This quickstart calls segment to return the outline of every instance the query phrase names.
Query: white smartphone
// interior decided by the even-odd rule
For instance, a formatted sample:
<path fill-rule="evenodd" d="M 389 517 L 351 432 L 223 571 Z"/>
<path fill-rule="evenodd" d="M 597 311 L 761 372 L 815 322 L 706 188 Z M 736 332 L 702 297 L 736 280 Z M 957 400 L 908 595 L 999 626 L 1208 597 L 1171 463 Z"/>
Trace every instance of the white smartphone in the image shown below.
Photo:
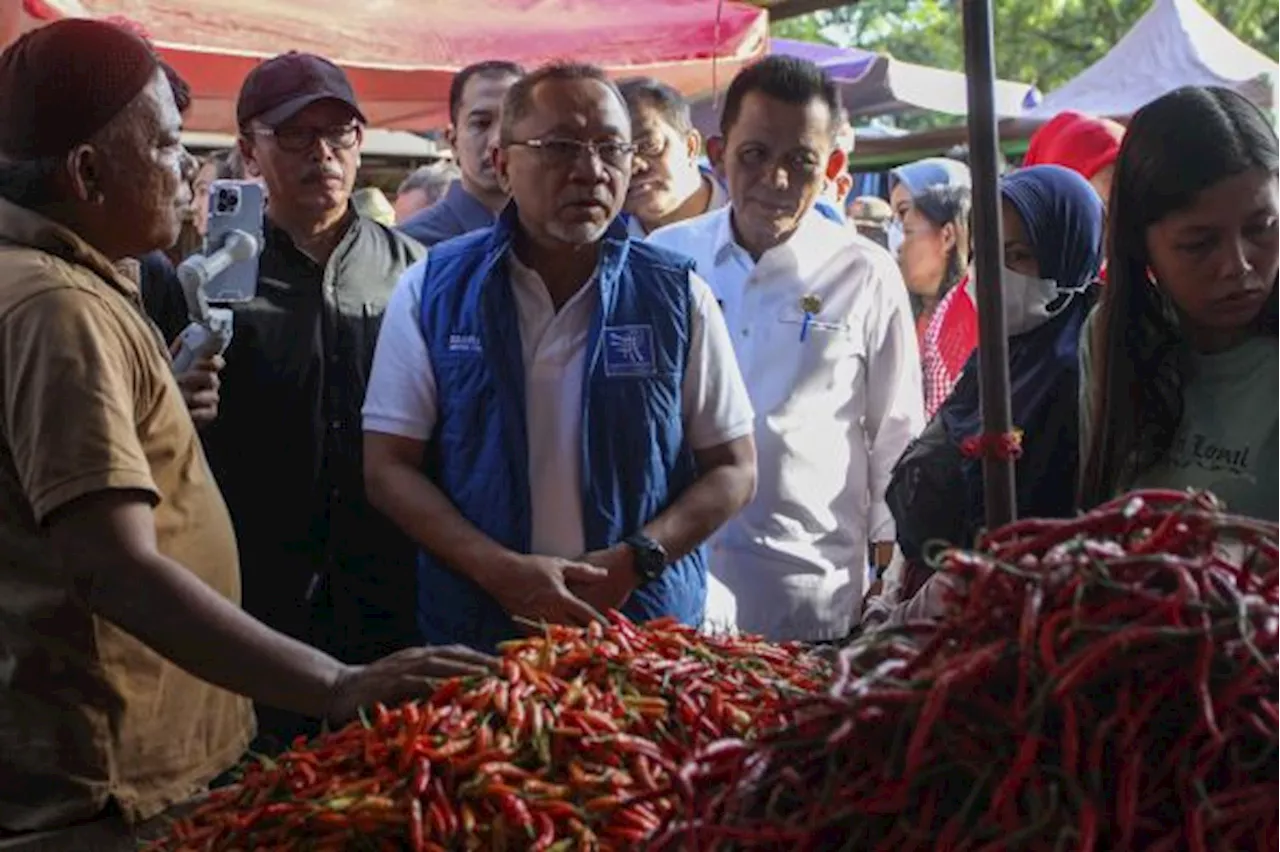
<path fill-rule="evenodd" d="M 220 248 L 230 232 L 241 231 L 253 235 L 261 246 L 264 230 L 265 195 L 262 185 L 252 181 L 216 180 L 210 186 L 208 226 L 203 253 L 208 256 Z M 236 263 L 206 285 L 205 296 L 209 303 L 240 303 L 250 301 L 256 294 L 259 266 L 257 256 L 252 261 Z"/>

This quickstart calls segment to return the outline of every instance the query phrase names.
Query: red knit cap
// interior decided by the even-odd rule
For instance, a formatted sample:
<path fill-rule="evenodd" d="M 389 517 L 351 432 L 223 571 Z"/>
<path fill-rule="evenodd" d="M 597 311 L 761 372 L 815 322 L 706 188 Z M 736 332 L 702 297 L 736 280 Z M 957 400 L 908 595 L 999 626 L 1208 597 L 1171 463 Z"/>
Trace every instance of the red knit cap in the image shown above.
<path fill-rule="evenodd" d="M 26 33 L 0 55 L 0 153 L 16 160 L 63 155 L 104 127 L 146 87 L 159 67 L 156 55 L 142 38 L 114 24 L 86 19 L 65 19 Z"/>
<path fill-rule="evenodd" d="M 1045 165 L 1060 165 L 1071 169 L 1091 180 L 1100 170 L 1114 162 L 1118 155 L 1125 128 L 1116 122 L 1067 111 L 1059 114 L 1036 131 L 1029 144 L 1022 166 Z"/>

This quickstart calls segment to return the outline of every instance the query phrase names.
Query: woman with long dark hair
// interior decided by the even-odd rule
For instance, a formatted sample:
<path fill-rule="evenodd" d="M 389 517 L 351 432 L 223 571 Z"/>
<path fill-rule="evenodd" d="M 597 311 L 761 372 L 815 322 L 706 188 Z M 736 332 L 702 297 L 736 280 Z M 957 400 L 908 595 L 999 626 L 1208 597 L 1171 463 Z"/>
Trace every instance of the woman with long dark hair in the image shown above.
<path fill-rule="evenodd" d="M 1086 325 L 1082 347 L 1081 435 L 1084 466 L 1080 501 L 1086 509 L 1138 485 L 1210 489 L 1238 513 L 1274 521 L 1277 517 L 1277 277 L 1280 230 L 1277 225 L 1277 136 L 1262 112 L 1242 97 L 1226 89 L 1187 87 L 1152 102 L 1133 117 L 1117 160 L 1110 211 L 1108 256 L 1109 280 L 1102 303 Z"/>

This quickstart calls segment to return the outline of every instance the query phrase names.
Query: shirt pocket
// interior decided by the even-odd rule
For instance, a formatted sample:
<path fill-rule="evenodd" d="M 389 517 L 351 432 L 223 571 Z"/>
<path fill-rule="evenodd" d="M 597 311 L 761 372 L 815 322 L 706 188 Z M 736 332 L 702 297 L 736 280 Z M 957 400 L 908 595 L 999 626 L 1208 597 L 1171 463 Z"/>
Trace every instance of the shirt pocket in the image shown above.
<path fill-rule="evenodd" d="M 788 344 L 800 347 L 801 356 L 798 360 L 802 363 L 825 362 L 837 362 L 853 359 L 865 358 L 865 344 L 854 325 L 845 317 L 826 315 L 820 310 L 807 315 L 799 304 L 794 302 L 778 308 L 772 336 L 780 346 Z"/>

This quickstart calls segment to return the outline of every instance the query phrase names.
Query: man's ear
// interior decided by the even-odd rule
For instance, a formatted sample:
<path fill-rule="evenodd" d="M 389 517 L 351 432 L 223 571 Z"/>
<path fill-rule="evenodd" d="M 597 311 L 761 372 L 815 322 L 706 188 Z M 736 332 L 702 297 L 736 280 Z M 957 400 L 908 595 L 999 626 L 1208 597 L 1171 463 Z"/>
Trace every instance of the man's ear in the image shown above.
<path fill-rule="evenodd" d="M 690 129 L 686 135 L 686 151 L 688 156 L 691 161 L 696 161 L 702 152 L 703 144 L 703 138 L 697 129 Z"/>
<path fill-rule="evenodd" d="M 457 138 L 457 131 L 455 125 L 451 123 L 445 128 L 444 137 L 451 151 L 454 151 L 455 161 L 457 157 L 457 150 L 456 146 Z"/>
<path fill-rule="evenodd" d="M 848 198 L 853 187 L 853 177 L 847 170 L 836 177 L 835 182 L 837 199 L 842 206 Z"/>
<path fill-rule="evenodd" d="M 835 148 L 829 156 L 826 171 L 826 177 L 830 180 L 836 180 L 839 175 L 846 172 L 846 168 L 848 164 L 848 158 L 844 151 L 839 148 Z"/>
<path fill-rule="evenodd" d="M 720 136 L 712 136 L 707 139 L 706 144 L 708 157 L 717 175 L 721 180 L 725 179 L 724 159 L 726 154 L 726 147 L 724 138 Z"/>
<path fill-rule="evenodd" d="M 258 178 L 262 177 L 260 168 L 257 163 L 253 143 L 249 141 L 247 137 L 242 134 L 237 141 L 238 148 L 245 173 L 249 177 L 254 178 Z"/>
<path fill-rule="evenodd" d="M 495 146 L 491 153 L 493 169 L 500 187 L 505 195 L 511 195 L 509 172 L 508 150 L 501 146 Z"/>
<path fill-rule="evenodd" d="M 103 195 L 100 185 L 102 176 L 100 170 L 98 153 L 92 145 L 84 144 L 75 148 L 67 154 L 65 162 L 66 172 L 69 176 L 72 190 L 76 198 L 83 202 L 94 203 L 102 203 Z"/>

